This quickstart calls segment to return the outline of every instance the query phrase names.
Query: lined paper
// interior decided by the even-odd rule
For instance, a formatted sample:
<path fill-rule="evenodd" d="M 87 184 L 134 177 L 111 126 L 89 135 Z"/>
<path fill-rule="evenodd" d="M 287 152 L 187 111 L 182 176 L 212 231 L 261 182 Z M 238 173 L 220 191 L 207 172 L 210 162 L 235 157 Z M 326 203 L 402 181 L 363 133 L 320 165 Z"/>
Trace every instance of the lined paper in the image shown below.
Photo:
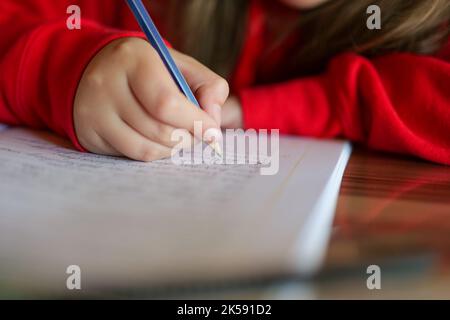
<path fill-rule="evenodd" d="M 345 165 L 349 151 L 346 143 L 284 137 L 280 139 L 279 171 L 276 175 L 264 176 L 259 172 L 267 159 L 254 164 L 218 164 L 208 158 L 200 165 L 185 163 L 177 166 L 169 159 L 145 163 L 125 159 L 77 152 L 64 140 L 47 133 L 15 128 L 0 132 L 0 283 L 42 290 L 46 287 L 56 290 L 65 290 L 65 268 L 69 265 L 79 265 L 90 288 L 125 287 L 132 285 L 150 285 L 200 280 L 201 281 L 261 276 L 295 270 L 305 271 L 304 266 L 316 268 L 325 249 L 341 175 L 336 169 Z M 305 233 L 301 228 L 313 225 L 312 220 L 318 221 L 320 225 Z"/>

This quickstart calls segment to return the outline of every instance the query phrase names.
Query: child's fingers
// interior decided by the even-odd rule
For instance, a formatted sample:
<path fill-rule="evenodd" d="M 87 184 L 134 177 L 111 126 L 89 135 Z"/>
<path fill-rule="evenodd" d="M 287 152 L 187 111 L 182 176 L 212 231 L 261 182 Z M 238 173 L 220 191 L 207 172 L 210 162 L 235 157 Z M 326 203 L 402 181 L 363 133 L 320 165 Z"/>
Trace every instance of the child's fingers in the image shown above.
<path fill-rule="evenodd" d="M 84 124 L 83 126 L 77 126 L 77 135 L 78 141 L 83 148 L 90 152 L 98 154 L 117 156 L 121 154 L 118 152 L 97 133 L 93 127 Z"/>
<path fill-rule="evenodd" d="M 196 60 L 190 57 L 173 50 L 171 51 L 179 67 L 196 96 L 200 104 L 205 111 L 212 116 L 220 127 L 221 122 L 221 107 L 225 102 L 229 95 L 229 86 L 227 81 Z"/>
<path fill-rule="evenodd" d="M 129 77 L 129 83 L 132 90 L 137 99 L 146 111 L 154 118 L 173 127 L 185 129 L 194 134 L 194 126 L 195 122 L 201 122 L 202 128 L 202 132 L 197 133 L 203 136 L 203 132 L 211 128 L 220 128 L 211 116 L 190 102 L 181 93 L 166 69 L 160 61 L 157 68 L 153 63 L 153 68 L 139 68 L 133 75 Z"/>
<path fill-rule="evenodd" d="M 222 118 L 221 120 L 222 108 L 223 103 L 221 99 L 217 99 L 217 91 L 223 90 L 224 86 L 217 82 L 211 82 L 200 87 L 194 92 L 199 102 L 205 112 L 211 116 L 219 127 L 221 126 Z"/>
<path fill-rule="evenodd" d="M 159 121 L 149 116 L 149 115 L 138 103 L 133 96 L 130 100 L 130 102 L 124 104 L 125 106 L 120 116 L 128 125 L 148 139 L 167 147 L 172 148 L 178 145 L 179 141 L 172 139 L 175 128 Z M 183 141 L 183 148 L 191 146 L 194 137 L 191 137 L 190 141 Z"/>
<path fill-rule="evenodd" d="M 90 152 L 103 155 L 115 156 L 119 156 L 123 155 L 114 148 L 104 139 L 100 136 L 97 132 L 93 131 L 90 138 L 90 144 L 89 148 L 86 149 L 90 151 Z"/>
<path fill-rule="evenodd" d="M 102 138 L 121 154 L 129 158 L 136 160 L 147 162 L 168 157 L 171 155 L 171 149 L 148 139 L 129 126 L 119 118 L 114 117 L 114 118 L 108 120 L 105 125 L 101 126 L 98 131 Z"/>

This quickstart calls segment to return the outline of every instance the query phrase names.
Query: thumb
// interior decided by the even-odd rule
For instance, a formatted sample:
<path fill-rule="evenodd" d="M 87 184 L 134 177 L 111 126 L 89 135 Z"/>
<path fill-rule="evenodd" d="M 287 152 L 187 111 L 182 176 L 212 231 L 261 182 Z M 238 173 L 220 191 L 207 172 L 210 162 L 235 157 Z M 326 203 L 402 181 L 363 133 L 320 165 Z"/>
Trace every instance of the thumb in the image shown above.
<path fill-rule="evenodd" d="M 225 86 L 221 83 L 216 83 L 212 82 L 202 86 L 195 91 L 197 97 L 200 104 L 205 111 L 207 113 L 213 118 L 220 128 L 222 121 L 222 105 L 226 102 L 226 97 L 224 101 L 222 96 L 228 96 L 228 85 Z M 226 92 L 226 94 L 223 93 Z"/>

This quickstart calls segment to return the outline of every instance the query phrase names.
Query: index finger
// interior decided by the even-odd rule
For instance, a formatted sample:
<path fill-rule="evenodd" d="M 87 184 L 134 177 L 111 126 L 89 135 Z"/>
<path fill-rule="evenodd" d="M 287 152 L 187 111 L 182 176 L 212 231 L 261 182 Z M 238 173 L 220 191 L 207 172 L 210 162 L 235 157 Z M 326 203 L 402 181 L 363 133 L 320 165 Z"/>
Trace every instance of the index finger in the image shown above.
<path fill-rule="evenodd" d="M 218 124 L 204 111 L 190 102 L 180 91 L 161 60 L 155 51 L 151 48 L 151 52 L 128 76 L 128 82 L 131 90 L 140 104 L 151 116 L 160 121 L 176 128 L 182 128 L 194 133 L 194 123 L 199 120 L 202 124 L 202 133 L 211 128 L 218 128 Z"/>
<path fill-rule="evenodd" d="M 178 65 L 198 100 L 202 108 L 209 113 L 220 126 L 221 122 L 221 107 L 225 102 L 229 95 L 229 86 L 226 80 L 196 60 L 190 57 L 171 49 L 171 51 Z"/>

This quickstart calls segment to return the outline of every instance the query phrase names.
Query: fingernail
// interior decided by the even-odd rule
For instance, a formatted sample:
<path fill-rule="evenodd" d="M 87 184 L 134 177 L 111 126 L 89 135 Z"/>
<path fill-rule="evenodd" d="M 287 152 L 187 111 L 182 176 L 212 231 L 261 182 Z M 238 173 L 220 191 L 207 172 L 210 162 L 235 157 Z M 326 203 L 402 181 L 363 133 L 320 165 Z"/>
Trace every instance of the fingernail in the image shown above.
<path fill-rule="evenodd" d="M 216 104 L 214 104 L 209 108 L 211 112 L 211 115 L 218 125 L 220 128 L 221 124 L 221 115 L 222 109 L 220 105 Z"/>
<path fill-rule="evenodd" d="M 222 148 L 219 143 L 215 142 L 213 145 L 213 148 L 216 153 L 221 157 L 223 156 L 223 152 Z"/>
<path fill-rule="evenodd" d="M 204 139 L 207 143 L 211 143 L 215 142 L 218 143 L 222 143 L 223 139 L 222 133 L 219 129 L 213 128 L 211 128 L 205 131 Z"/>

